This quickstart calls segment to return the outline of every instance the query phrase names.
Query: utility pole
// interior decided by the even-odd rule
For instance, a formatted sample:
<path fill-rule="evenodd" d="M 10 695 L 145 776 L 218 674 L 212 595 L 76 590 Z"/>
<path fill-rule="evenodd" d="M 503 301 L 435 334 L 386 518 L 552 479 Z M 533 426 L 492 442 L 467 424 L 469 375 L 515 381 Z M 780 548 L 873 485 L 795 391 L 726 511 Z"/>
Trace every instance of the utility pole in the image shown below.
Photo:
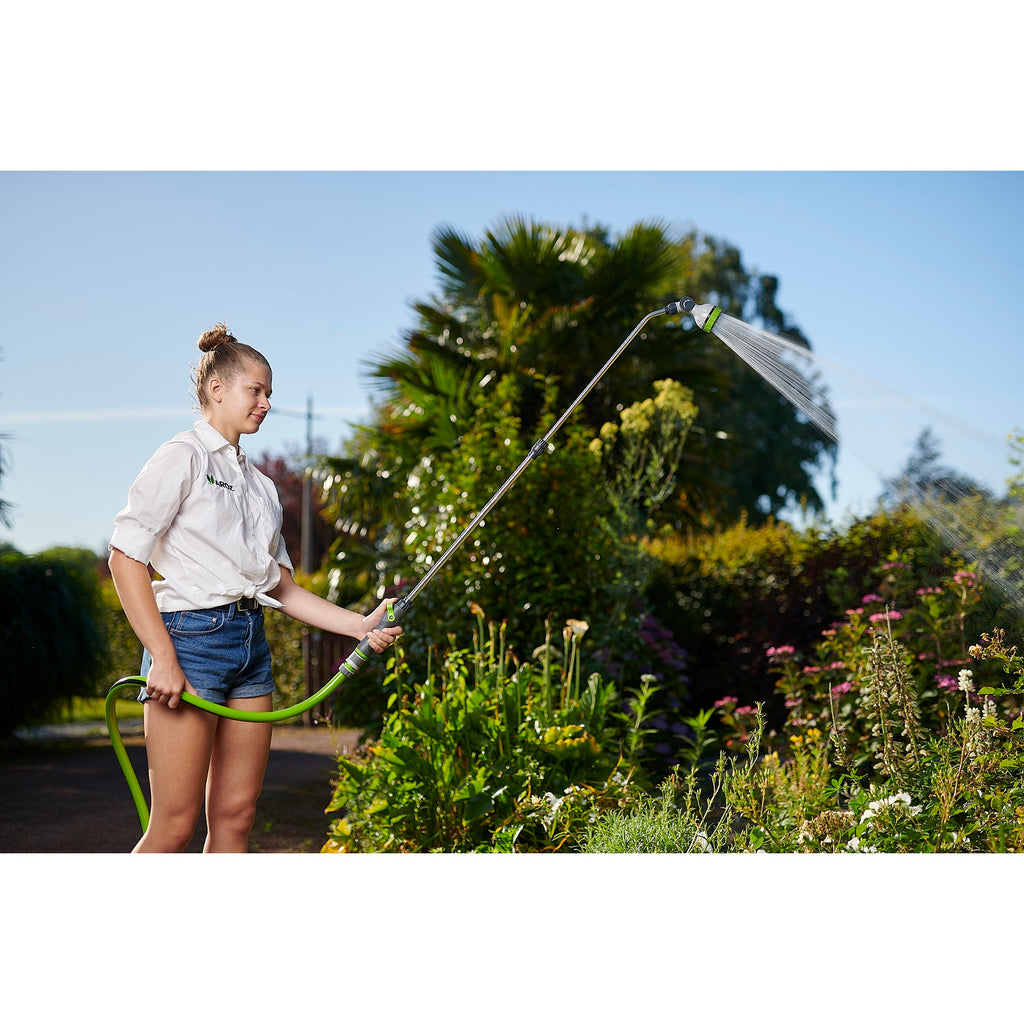
<path fill-rule="evenodd" d="M 314 507 L 313 498 L 313 482 L 311 472 L 313 457 L 313 399 L 310 395 L 307 399 L 306 411 L 279 408 L 275 409 L 275 415 L 305 416 L 307 425 L 306 434 L 306 464 L 302 482 L 299 567 L 302 573 L 310 576 L 317 568 L 313 560 Z M 306 697 L 312 696 L 319 687 L 315 685 L 314 666 L 320 659 L 322 650 L 321 633 L 304 626 L 302 633 L 302 656 Z M 312 726 L 314 722 L 313 709 L 303 712 L 301 720 L 304 725 Z"/>
<path fill-rule="evenodd" d="M 307 400 L 307 412 L 306 463 L 302 488 L 301 529 L 301 566 L 303 573 L 309 576 L 314 571 L 312 551 L 313 543 L 312 456 L 313 398 L 309 396 Z M 307 698 L 315 692 L 313 674 L 313 661 L 315 642 L 310 627 L 304 626 L 302 632 L 302 651 L 306 694 Z M 311 727 L 314 723 L 313 709 L 308 709 L 302 716 L 303 724 Z"/>

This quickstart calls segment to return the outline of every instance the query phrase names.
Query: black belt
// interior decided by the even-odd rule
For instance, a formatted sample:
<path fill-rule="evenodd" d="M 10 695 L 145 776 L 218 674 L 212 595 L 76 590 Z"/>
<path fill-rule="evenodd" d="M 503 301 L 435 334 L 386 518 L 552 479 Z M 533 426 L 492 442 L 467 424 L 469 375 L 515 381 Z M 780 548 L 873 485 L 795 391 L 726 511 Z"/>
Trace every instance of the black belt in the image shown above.
<path fill-rule="evenodd" d="M 238 611 L 249 612 L 257 610 L 261 607 L 255 597 L 242 597 L 234 602 L 221 606 L 222 609 L 229 610 L 233 608 Z"/>

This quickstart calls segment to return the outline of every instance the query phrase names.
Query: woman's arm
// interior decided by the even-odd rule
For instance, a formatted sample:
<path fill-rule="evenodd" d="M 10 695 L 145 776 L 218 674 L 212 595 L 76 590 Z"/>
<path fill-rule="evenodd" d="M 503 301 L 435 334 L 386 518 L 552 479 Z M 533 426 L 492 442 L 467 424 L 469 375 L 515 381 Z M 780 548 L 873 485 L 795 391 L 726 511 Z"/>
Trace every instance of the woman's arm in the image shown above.
<path fill-rule="evenodd" d="M 370 646 L 379 653 L 389 647 L 402 632 L 400 626 L 375 628 L 382 616 L 387 602 L 383 602 L 367 616 L 333 604 L 307 590 L 294 581 L 291 573 L 285 566 L 281 566 L 281 580 L 275 589 L 268 592 L 268 596 L 280 602 L 281 610 L 292 617 L 314 627 L 360 640 L 368 635 Z"/>
<path fill-rule="evenodd" d="M 153 594 L 148 567 L 115 548 L 111 550 L 108 562 L 115 587 L 122 606 L 136 636 L 151 656 L 153 664 L 148 678 L 147 689 L 152 698 L 160 702 L 166 701 L 168 708 L 176 708 L 183 688 L 192 693 L 196 692 L 186 679 L 179 665 L 174 647 L 159 611 Z"/>

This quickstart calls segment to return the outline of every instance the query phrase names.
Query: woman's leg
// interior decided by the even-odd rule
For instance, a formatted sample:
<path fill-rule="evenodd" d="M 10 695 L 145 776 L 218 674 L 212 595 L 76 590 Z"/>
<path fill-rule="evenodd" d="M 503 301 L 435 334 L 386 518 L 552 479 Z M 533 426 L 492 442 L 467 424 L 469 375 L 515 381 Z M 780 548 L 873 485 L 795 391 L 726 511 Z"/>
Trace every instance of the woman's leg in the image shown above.
<path fill-rule="evenodd" d="M 151 795 L 151 808 L 149 826 L 133 852 L 180 852 L 186 848 L 194 833 L 203 804 L 203 796 L 214 738 L 216 721 L 211 715 L 182 703 L 172 710 L 161 704 L 150 701 L 145 704 L 144 724 Z"/>
<path fill-rule="evenodd" d="M 256 803 L 261 791 L 269 753 L 272 728 L 271 723 L 256 723 L 220 718 L 217 722 L 206 792 L 206 814 L 209 831 L 203 852 L 211 853 L 222 852 L 243 853 L 248 851 L 248 840 L 255 818 Z M 228 700 L 228 706 L 246 710 L 264 712 L 272 710 L 272 695 Z"/>

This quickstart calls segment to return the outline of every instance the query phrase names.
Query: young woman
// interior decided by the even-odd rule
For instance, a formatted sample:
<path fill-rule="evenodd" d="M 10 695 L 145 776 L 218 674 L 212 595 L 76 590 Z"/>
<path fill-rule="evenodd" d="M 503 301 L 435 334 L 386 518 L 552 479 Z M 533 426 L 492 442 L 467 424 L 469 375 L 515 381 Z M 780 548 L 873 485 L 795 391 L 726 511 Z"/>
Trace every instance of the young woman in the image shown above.
<path fill-rule="evenodd" d="M 271 711 L 274 688 L 269 650 L 263 629 L 263 606 L 275 607 L 311 626 L 360 639 L 368 635 L 374 651 L 383 651 L 402 633 L 400 627 L 376 628 L 385 605 L 366 616 L 332 604 L 297 585 L 281 534 L 282 510 L 274 483 L 249 463 L 239 444 L 240 435 L 256 433 L 270 409 L 272 373 L 266 358 L 218 325 L 200 337 L 201 358 L 194 379 L 202 419 L 158 448 L 131 486 L 126 507 L 116 516 L 108 562 L 122 606 L 145 651 L 140 675 L 146 676 L 144 724 L 151 789 L 150 823 L 134 852 L 181 852 L 191 841 L 205 800 L 208 829 L 204 852 L 246 852 L 270 749 L 271 725 L 233 720 L 214 715 L 179 700 L 183 690 L 219 704 L 256 711 Z"/>

